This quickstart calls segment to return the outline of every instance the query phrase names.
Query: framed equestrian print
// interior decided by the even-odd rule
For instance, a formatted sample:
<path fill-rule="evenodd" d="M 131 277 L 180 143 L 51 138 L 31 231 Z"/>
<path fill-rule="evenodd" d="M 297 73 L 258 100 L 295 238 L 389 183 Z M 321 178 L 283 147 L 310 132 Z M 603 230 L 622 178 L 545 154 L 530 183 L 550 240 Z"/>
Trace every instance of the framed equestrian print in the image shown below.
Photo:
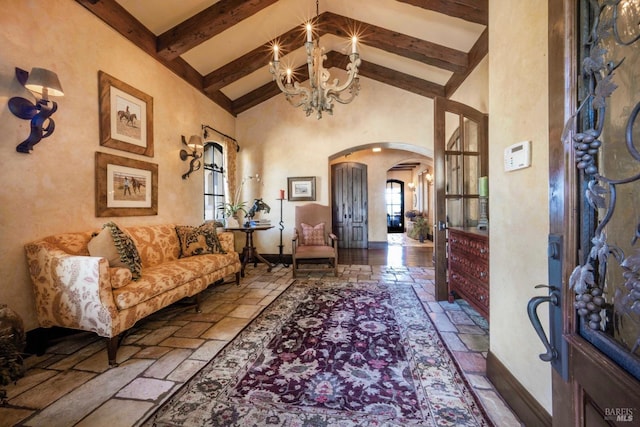
<path fill-rule="evenodd" d="M 154 157 L 153 130 L 153 98 L 148 95 L 100 70 L 98 74 L 99 80 L 100 137 L 100 145 L 150 157 Z"/>
<path fill-rule="evenodd" d="M 95 162 L 96 184 L 96 217 L 158 215 L 158 164 L 102 153 L 96 152 Z"/>

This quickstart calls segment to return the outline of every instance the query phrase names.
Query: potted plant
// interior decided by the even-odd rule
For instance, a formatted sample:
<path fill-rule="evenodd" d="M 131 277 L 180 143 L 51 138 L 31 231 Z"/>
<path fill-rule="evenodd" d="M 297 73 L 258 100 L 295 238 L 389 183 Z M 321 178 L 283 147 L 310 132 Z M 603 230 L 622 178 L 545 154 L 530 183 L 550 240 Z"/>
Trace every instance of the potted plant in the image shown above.
<path fill-rule="evenodd" d="M 409 236 L 422 242 L 429 236 L 431 231 L 431 227 L 425 218 L 421 216 L 416 216 L 413 222 L 413 228 L 412 228 Z"/>

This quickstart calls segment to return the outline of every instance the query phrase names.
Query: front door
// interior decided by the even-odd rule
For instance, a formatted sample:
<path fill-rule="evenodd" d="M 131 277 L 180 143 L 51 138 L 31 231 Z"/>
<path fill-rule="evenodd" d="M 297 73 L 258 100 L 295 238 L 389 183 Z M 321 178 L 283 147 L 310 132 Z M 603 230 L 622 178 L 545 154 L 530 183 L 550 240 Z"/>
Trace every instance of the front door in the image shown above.
<path fill-rule="evenodd" d="M 402 233 L 405 231 L 404 220 L 404 182 L 397 180 L 391 179 L 386 181 L 385 201 L 386 207 L 387 233 Z"/>
<path fill-rule="evenodd" d="M 549 250 L 556 259 L 560 253 L 561 268 L 558 279 L 549 279 L 559 290 L 559 304 L 562 321 L 557 325 L 551 324 L 551 334 L 564 336 L 558 357 L 567 359 L 565 371 L 553 369 L 553 426 L 571 426 L 640 425 L 640 250 L 640 125 L 638 121 L 640 106 L 640 2 L 633 0 L 610 1 L 598 0 L 549 0 L 550 62 L 549 96 L 550 100 L 550 241 L 560 242 L 561 251 Z"/>

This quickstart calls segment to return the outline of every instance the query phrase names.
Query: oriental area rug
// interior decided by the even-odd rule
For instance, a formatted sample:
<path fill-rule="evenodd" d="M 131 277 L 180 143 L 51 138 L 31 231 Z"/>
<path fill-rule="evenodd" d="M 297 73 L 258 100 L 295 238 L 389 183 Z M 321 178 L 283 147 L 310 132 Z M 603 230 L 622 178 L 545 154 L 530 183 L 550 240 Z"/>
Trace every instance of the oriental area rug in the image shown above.
<path fill-rule="evenodd" d="M 454 363 L 410 284 L 348 283 L 311 282 L 294 283 L 253 321 L 208 364 L 188 382 L 147 421 L 147 425 L 164 426 L 482 426 L 490 425 Z"/>

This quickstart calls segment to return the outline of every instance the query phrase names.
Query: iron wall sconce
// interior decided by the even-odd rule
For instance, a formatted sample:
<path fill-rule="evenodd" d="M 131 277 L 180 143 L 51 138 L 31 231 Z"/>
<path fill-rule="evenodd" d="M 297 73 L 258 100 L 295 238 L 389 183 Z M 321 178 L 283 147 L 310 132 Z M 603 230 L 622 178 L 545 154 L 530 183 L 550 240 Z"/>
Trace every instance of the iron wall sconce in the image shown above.
<path fill-rule="evenodd" d="M 196 171 L 201 168 L 201 161 L 203 145 L 201 136 L 195 135 L 190 136 L 188 144 L 184 135 L 182 135 L 182 143 L 190 149 L 190 152 L 184 149 L 180 149 L 180 157 L 182 161 L 186 161 L 189 157 L 193 157 L 190 163 L 189 169 L 186 173 L 182 175 L 182 179 L 187 179 L 191 173 Z"/>
<path fill-rule="evenodd" d="M 33 146 L 52 134 L 55 129 L 55 123 L 51 116 L 57 111 L 57 102 L 51 101 L 51 107 L 49 107 L 49 96 L 63 96 L 64 94 L 56 73 L 42 68 L 32 68 L 31 73 L 16 67 L 15 71 L 17 80 L 27 89 L 31 91 L 36 97 L 36 102 L 35 104 L 29 100 L 21 97 L 13 97 L 8 101 L 9 110 L 16 116 L 22 119 L 31 121 L 31 131 L 29 137 L 15 148 L 17 152 L 25 153 L 29 153 L 33 150 Z M 37 95 L 41 96 L 39 100 Z"/>

